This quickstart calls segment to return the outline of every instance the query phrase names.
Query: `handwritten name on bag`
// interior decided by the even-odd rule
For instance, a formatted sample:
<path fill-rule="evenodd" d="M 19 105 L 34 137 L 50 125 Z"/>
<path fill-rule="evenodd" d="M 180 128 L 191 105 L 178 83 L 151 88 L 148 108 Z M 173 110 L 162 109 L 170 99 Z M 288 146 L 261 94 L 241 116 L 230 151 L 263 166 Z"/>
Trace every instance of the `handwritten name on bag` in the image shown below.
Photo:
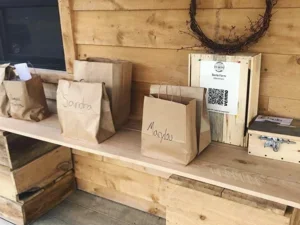
<path fill-rule="evenodd" d="M 21 98 L 13 97 L 11 97 L 10 102 L 10 104 L 16 107 L 19 107 L 24 108 L 24 105 L 22 103 Z"/>
<path fill-rule="evenodd" d="M 160 139 L 160 143 L 162 143 L 163 140 L 168 141 L 172 141 L 173 139 L 173 135 L 169 134 L 167 128 L 165 129 L 164 133 L 160 131 L 154 129 L 156 128 L 154 128 L 155 122 L 151 122 L 148 127 L 147 131 L 151 130 L 152 131 L 152 135 L 155 136 Z"/>
<path fill-rule="evenodd" d="M 75 102 L 71 100 L 68 100 L 66 96 L 62 93 L 62 96 L 64 100 L 63 105 L 64 107 L 68 108 L 72 108 L 77 109 L 90 111 L 92 108 L 93 107 L 89 104 L 87 104 L 83 102 Z"/>

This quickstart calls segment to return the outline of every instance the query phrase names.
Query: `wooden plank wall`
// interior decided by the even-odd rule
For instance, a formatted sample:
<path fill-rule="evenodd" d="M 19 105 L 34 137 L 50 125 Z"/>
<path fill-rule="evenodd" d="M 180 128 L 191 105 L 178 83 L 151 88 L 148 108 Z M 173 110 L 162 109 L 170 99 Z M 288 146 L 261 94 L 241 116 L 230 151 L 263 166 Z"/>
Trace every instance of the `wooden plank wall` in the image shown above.
<path fill-rule="evenodd" d="M 119 0 L 115 1 L 83 0 L 59 0 L 63 1 L 70 1 L 70 4 L 60 4 L 66 5 L 70 11 L 72 28 L 68 25 L 66 29 L 74 31 L 69 36 L 74 39 L 75 50 L 70 53 L 65 52 L 69 60 L 76 51 L 76 58 L 81 59 L 96 56 L 100 57 L 117 58 L 132 61 L 134 65 L 133 76 L 133 86 L 132 115 L 139 118 L 142 114 L 143 96 L 148 93 L 150 84 L 155 83 L 165 83 L 187 85 L 188 79 L 188 54 L 192 51 L 179 49 L 193 46 L 198 42 L 183 32 L 187 31 L 188 11 L 190 0 Z M 262 75 L 260 93 L 260 113 L 271 115 L 300 118 L 300 22 L 300 0 L 280 0 L 275 8 L 271 26 L 267 34 L 259 43 L 252 47 L 249 51 L 263 53 Z M 198 20 L 203 29 L 210 37 L 220 40 L 223 36 L 227 36 L 231 26 L 236 26 L 237 33 L 244 31 L 246 25 L 249 25 L 248 17 L 254 20 L 264 12 L 264 0 L 199 0 Z M 68 40 L 68 33 L 64 33 L 64 39 Z M 199 49 L 194 51 L 204 51 L 200 47 Z"/>

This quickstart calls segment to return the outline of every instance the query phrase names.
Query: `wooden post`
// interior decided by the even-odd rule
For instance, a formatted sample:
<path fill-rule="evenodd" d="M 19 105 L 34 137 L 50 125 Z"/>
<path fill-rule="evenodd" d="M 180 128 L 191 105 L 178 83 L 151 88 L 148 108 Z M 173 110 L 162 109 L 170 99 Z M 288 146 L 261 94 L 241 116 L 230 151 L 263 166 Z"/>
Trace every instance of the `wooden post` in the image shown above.
<path fill-rule="evenodd" d="M 73 63 L 76 58 L 76 51 L 73 33 L 72 18 L 72 10 L 70 6 L 70 0 L 60 0 L 58 1 L 59 5 L 60 19 L 62 34 L 64 50 L 65 59 L 66 63 L 66 69 L 68 73 L 73 73 Z"/>

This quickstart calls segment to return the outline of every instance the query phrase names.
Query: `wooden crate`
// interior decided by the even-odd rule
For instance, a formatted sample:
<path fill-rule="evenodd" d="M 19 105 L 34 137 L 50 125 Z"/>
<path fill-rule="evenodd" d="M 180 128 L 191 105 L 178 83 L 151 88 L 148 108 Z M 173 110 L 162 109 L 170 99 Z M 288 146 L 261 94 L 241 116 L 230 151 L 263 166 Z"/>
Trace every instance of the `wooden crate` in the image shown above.
<path fill-rule="evenodd" d="M 249 129 L 249 146 L 248 151 L 249 155 L 253 155 L 266 158 L 295 163 L 300 164 L 300 120 L 293 120 L 290 126 L 283 126 L 279 124 L 266 121 L 254 121 L 251 125 Z M 269 147 L 264 145 L 268 142 L 273 145 Z M 278 147 L 271 147 L 277 143 L 279 143 Z M 281 139 L 287 143 L 280 143 Z"/>
<path fill-rule="evenodd" d="M 0 196 L 4 197 L 11 200 L 16 201 L 20 200 L 25 194 L 25 197 L 28 193 L 37 191 L 50 183 L 65 173 L 73 168 L 71 152 L 70 148 L 60 147 L 45 154 L 31 162 L 27 164 L 22 167 L 12 171 L 9 167 L 4 166 L 0 166 Z M 40 149 L 36 149 L 37 152 Z"/>
<path fill-rule="evenodd" d="M 238 111 L 237 115 L 232 115 L 213 112 L 209 113 L 210 117 L 212 136 L 212 140 L 215 141 L 246 147 L 248 139 L 247 130 L 252 119 L 257 115 L 258 109 L 259 86 L 260 82 L 261 54 L 247 54 L 243 55 L 227 56 L 207 54 L 190 54 L 189 63 L 190 61 L 189 82 L 189 86 L 200 87 L 200 73 L 201 61 L 205 60 L 206 61 L 233 62 L 239 62 L 241 65 L 239 86 L 238 107 Z"/>
<path fill-rule="evenodd" d="M 167 225 L 192 225 L 203 224 L 212 225 L 216 224 L 229 225 L 243 224 L 252 225 L 288 225 L 299 224 L 291 222 L 294 220 L 297 221 L 298 215 L 299 212 L 285 205 L 233 191 L 185 178 L 173 175 L 165 182 L 164 189 L 164 203 L 166 206 L 166 213 Z"/>
<path fill-rule="evenodd" d="M 0 217 L 4 219 L 17 225 L 22 225 L 27 224 L 37 219 L 51 209 L 57 205 L 61 202 L 72 193 L 76 186 L 73 171 L 69 171 L 62 176 L 58 178 L 42 189 L 35 193 L 29 196 L 21 202 L 15 202 L 0 196 Z"/>
<path fill-rule="evenodd" d="M 79 151 L 73 150 L 74 166 L 78 189 L 82 190 L 101 197 L 129 206 L 161 217 L 165 217 L 165 208 L 162 204 L 161 187 L 162 182 L 171 175 L 161 172 L 121 161 Z"/>
<path fill-rule="evenodd" d="M 59 146 L 49 143 L 48 143 L 34 139 L 19 135 L 6 132 L 0 132 L 0 165 L 6 166 L 13 170 L 21 167 L 25 165 L 33 160 L 58 147 Z"/>

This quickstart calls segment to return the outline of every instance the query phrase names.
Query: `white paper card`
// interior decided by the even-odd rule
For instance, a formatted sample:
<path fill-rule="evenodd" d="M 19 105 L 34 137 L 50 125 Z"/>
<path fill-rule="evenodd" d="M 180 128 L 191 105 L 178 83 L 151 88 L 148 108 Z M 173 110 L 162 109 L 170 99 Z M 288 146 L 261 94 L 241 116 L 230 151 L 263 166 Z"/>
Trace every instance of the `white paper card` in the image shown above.
<path fill-rule="evenodd" d="M 259 115 L 256 119 L 255 121 L 260 122 L 264 122 L 266 121 L 278 123 L 278 124 L 286 126 L 290 126 L 293 120 L 294 119 L 285 118 L 275 117 L 265 116 Z"/>
<path fill-rule="evenodd" d="M 227 114 L 236 115 L 238 114 L 239 87 L 240 79 L 240 71 L 241 67 L 240 63 L 230 62 L 206 61 L 202 60 L 200 63 L 200 87 L 207 88 L 207 96 L 206 94 L 207 102 L 207 106 L 209 111 Z"/>
<path fill-rule="evenodd" d="M 14 65 L 16 69 L 18 76 L 19 74 L 20 80 L 25 81 L 30 80 L 32 77 L 30 73 L 29 69 L 26 63 L 22 63 L 20 64 L 16 64 Z"/>

